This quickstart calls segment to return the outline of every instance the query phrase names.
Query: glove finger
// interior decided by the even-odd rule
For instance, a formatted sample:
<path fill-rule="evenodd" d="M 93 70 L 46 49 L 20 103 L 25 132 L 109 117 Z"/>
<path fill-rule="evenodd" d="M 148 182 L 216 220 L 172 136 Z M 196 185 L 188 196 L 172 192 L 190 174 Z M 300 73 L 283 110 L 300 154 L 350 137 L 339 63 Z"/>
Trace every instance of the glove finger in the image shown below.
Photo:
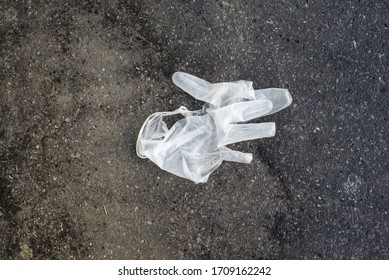
<path fill-rule="evenodd" d="M 267 122 L 269 123 L 247 124 L 233 124 L 229 125 L 227 132 L 218 144 L 219 145 L 226 145 L 239 142 L 244 141 L 263 138 L 269 137 L 273 137 L 275 134 L 275 122 Z"/>
<path fill-rule="evenodd" d="M 265 115 L 272 110 L 273 107 L 271 101 L 267 100 L 254 100 L 250 101 L 234 103 L 225 107 L 208 112 L 214 119 L 217 126 L 221 127 L 225 126 L 230 123 L 243 122 L 251 120 Z"/>
<path fill-rule="evenodd" d="M 220 108 L 234 103 L 241 102 L 249 100 L 255 100 L 254 90 L 252 87 L 252 82 L 248 81 L 237 81 L 235 82 L 216 83 L 209 86 L 209 93 L 205 101 L 213 105 L 217 108 Z"/>
<path fill-rule="evenodd" d="M 261 99 L 265 99 L 271 101 L 273 105 L 273 109 L 265 115 L 269 115 L 277 112 L 289 106 L 292 102 L 292 98 L 288 90 L 287 89 L 275 88 L 270 88 L 266 89 L 254 90 L 255 95 L 255 99 L 259 100 Z"/>
<path fill-rule="evenodd" d="M 172 77 L 172 79 L 175 85 L 176 85 L 189 94 L 195 98 L 202 101 L 206 102 L 206 99 L 209 92 L 209 86 L 212 84 L 195 76 L 182 72 L 175 72 Z"/>
<path fill-rule="evenodd" d="M 250 163 L 252 160 L 252 154 L 250 153 L 245 153 L 238 151 L 233 150 L 223 146 L 219 148 L 223 156 L 223 160 L 228 161 L 243 163 Z"/>
<path fill-rule="evenodd" d="M 248 81 L 241 81 L 212 84 L 195 76 L 182 72 L 177 72 L 173 74 L 172 80 L 175 84 L 195 98 L 210 104 L 217 108 L 223 107 L 236 102 L 241 102 L 247 100 L 254 100 L 255 98 L 254 91 L 252 87 L 252 82 Z"/>

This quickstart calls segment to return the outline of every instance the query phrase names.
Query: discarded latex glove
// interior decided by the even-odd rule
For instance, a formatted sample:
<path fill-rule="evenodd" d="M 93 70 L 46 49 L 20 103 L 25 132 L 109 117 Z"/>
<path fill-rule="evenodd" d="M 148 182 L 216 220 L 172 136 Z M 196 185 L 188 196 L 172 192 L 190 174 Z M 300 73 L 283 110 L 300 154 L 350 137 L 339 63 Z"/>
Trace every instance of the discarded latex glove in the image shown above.
<path fill-rule="evenodd" d="M 147 119 L 139 134 L 137 145 L 137 153 L 142 158 L 147 157 L 161 168 L 174 174 L 191 180 L 197 183 L 206 182 L 210 174 L 221 164 L 223 160 L 247 163 L 251 163 L 252 155 L 229 149 L 225 145 L 241 141 L 274 136 L 275 130 L 275 123 L 247 124 L 236 124 L 240 122 L 248 121 L 266 114 L 272 109 L 272 103 L 267 100 L 256 100 L 244 102 L 235 103 L 198 116 L 199 111 L 190 112 L 184 107 L 172 112 L 159 112 L 152 115 Z M 180 113 L 186 117 L 176 122 L 169 130 L 163 121 L 162 117 Z"/>
<path fill-rule="evenodd" d="M 137 155 L 142 158 L 149 158 L 162 169 L 174 174 L 191 180 L 197 183 L 207 181 L 210 174 L 225 160 L 246 163 L 250 163 L 252 159 L 252 154 L 232 150 L 224 146 L 229 144 L 242 141 L 274 136 L 275 132 L 275 123 L 238 124 L 247 121 L 276 112 L 280 108 L 274 108 L 273 102 L 278 106 L 284 108 L 290 104 L 291 98 L 287 90 L 277 89 L 271 89 L 259 91 L 254 91 L 251 86 L 251 82 L 243 81 L 229 83 L 211 84 L 194 76 L 183 73 L 176 73 L 173 78 L 174 82 L 194 97 L 207 102 L 202 110 L 190 111 L 183 107 L 171 112 L 157 112 L 147 118 L 140 131 L 137 142 Z M 169 129 L 162 117 L 179 114 L 185 117 L 178 121 Z M 283 101 L 278 102 L 279 96 L 287 97 Z M 196 89 L 193 85 L 202 85 Z M 190 78 L 186 80 L 180 78 Z"/>

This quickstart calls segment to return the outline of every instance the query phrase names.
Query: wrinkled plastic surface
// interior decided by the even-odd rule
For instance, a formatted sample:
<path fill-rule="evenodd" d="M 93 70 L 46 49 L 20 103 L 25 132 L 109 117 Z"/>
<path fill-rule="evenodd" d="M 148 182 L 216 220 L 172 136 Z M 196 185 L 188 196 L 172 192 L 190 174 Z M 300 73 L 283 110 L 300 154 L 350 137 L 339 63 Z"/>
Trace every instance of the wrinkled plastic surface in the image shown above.
<path fill-rule="evenodd" d="M 197 183 L 206 182 L 213 171 L 218 168 L 224 160 L 245 163 L 250 163 L 252 159 L 252 154 L 228 149 L 226 145 L 242 141 L 274 136 L 275 132 L 275 124 L 271 122 L 265 123 L 241 123 L 274 113 L 290 105 L 292 99 L 288 90 L 275 88 L 256 90 L 252 89 L 252 82 L 242 81 L 212 84 L 197 77 L 182 72 L 178 72 L 173 75 L 174 83 L 195 98 L 206 102 L 202 109 L 195 111 L 190 111 L 183 106 L 172 112 L 157 112 L 148 117 L 140 130 L 137 142 L 137 153 L 140 158 L 148 158 L 162 169 L 181 177 L 189 179 Z M 162 118 L 179 114 L 183 117 L 169 129 Z"/>
<path fill-rule="evenodd" d="M 289 106 L 292 102 L 292 97 L 287 89 L 275 88 L 271 88 L 255 90 L 253 89 L 251 81 L 243 81 L 220 83 L 212 84 L 195 76 L 181 72 L 177 72 L 173 74 L 173 82 L 179 87 L 195 98 L 208 103 L 209 109 L 222 107 L 237 102 L 241 102 L 247 100 L 254 100 L 265 99 L 271 101 L 273 105 L 273 109 L 266 114 L 269 115 L 275 113 Z"/>

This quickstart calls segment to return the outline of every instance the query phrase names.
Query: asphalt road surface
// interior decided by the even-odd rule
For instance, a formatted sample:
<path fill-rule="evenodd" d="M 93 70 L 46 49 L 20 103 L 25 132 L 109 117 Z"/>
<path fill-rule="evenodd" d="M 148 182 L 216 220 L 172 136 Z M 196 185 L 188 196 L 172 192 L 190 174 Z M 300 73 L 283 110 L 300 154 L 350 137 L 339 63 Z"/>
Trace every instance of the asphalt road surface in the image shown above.
<path fill-rule="evenodd" d="M 321 1 L 317 0 L 241 1 L 150 1 L 10 1 L 0 0 L 0 259 L 389 259 L 389 72 L 389 2 L 385 0 Z M 214 82 L 252 79 L 255 88 L 279 87 L 288 88 L 295 101 L 285 110 L 259 120 L 277 122 L 276 137 L 235 144 L 232 148 L 254 153 L 252 164 L 225 163 L 213 173 L 206 184 L 195 184 L 161 170 L 151 162 L 137 157 L 135 151 L 137 134 L 146 117 L 154 112 L 173 110 L 183 105 L 191 109 L 201 108 L 201 104 L 173 85 L 170 78 L 175 71 L 184 71 Z"/>

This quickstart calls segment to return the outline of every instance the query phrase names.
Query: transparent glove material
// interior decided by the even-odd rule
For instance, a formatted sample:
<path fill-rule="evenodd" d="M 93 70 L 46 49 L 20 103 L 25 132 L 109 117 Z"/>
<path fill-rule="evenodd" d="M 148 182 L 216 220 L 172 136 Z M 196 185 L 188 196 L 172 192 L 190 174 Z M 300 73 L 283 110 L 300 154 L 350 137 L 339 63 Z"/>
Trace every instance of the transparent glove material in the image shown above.
<path fill-rule="evenodd" d="M 229 149 L 225 145 L 248 140 L 274 136 L 275 132 L 275 123 L 256 123 L 248 124 L 244 122 L 279 111 L 290 104 L 291 98 L 288 91 L 283 89 L 268 89 L 256 91 L 252 88 L 252 82 L 244 81 L 225 83 L 211 84 L 194 76 L 180 72 L 173 74 L 173 82 L 194 97 L 207 103 L 202 110 L 190 111 L 183 106 L 172 112 L 157 112 L 148 117 L 140 131 L 137 142 L 137 153 L 140 158 L 148 158 L 162 169 L 181 177 L 189 179 L 196 183 L 206 182 L 213 171 L 217 169 L 224 160 L 245 163 L 250 163 L 252 159 L 252 154 Z M 169 129 L 163 119 L 168 116 L 180 114 L 184 117 L 177 122 Z"/>
<path fill-rule="evenodd" d="M 211 110 L 215 108 L 219 108 L 236 102 L 241 102 L 247 100 L 254 100 L 265 99 L 271 101 L 273 105 L 273 108 L 267 115 L 275 113 L 289 106 L 292 102 L 292 97 L 287 89 L 277 88 L 271 88 L 255 90 L 252 87 L 252 81 L 242 81 L 212 84 L 195 76 L 182 72 L 177 72 L 173 74 L 173 81 L 176 85 L 195 98 L 203 101 L 207 103 L 207 107 Z"/>

